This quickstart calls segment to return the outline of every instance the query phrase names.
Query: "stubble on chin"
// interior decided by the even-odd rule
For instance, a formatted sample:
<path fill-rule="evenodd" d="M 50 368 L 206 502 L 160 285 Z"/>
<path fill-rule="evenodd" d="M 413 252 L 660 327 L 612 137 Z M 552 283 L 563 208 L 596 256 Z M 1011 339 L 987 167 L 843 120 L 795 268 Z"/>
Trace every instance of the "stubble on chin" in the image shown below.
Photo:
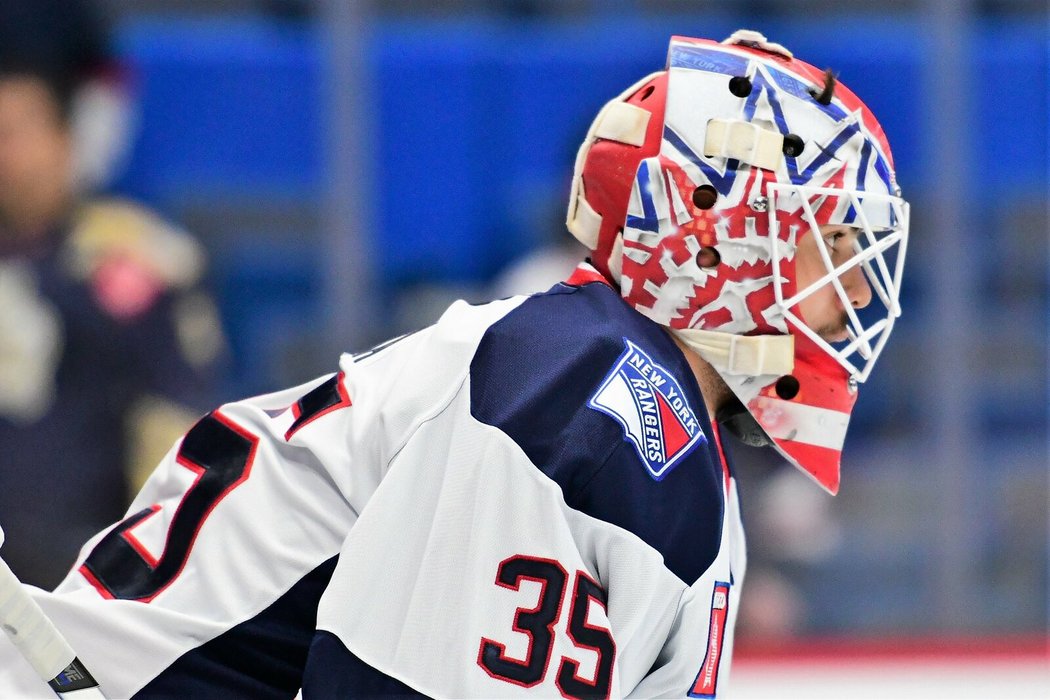
<path fill-rule="evenodd" d="M 839 343 L 848 340 L 848 335 L 847 331 L 849 327 L 847 314 L 843 313 L 840 318 L 835 321 L 825 324 L 816 330 L 817 335 L 827 342 L 832 343 Z"/>

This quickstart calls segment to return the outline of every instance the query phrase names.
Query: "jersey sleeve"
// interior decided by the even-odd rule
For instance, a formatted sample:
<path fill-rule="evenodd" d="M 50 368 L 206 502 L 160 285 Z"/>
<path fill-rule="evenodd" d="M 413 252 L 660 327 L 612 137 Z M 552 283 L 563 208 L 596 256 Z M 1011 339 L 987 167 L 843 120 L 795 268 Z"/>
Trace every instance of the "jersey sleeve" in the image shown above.
<path fill-rule="evenodd" d="M 111 697 L 125 697 L 141 691 L 190 693 L 195 690 L 267 697 L 288 696 L 298 689 L 316 603 L 330 575 L 339 546 L 354 522 L 354 513 L 344 494 L 334 486 L 332 473 L 347 470 L 347 450 L 339 444 L 350 413 L 333 411 L 322 428 L 333 446 L 323 448 L 299 439 L 292 426 L 310 418 L 300 407 L 303 398 L 319 391 L 346 392 L 340 374 L 280 394 L 226 405 L 200 419 L 172 449 L 133 502 L 126 518 L 87 542 L 73 570 L 53 594 L 39 593 L 37 598 Z M 4 663 L 0 672 L 0 687 L 22 687 Z"/>
<path fill-rule="evenodd" d="M 92 538 L 84 547 L 72 571 L 54 593 L 33 593 L 110 697 L 171 696 L 291 697 L 300 689 L 307 650 L 314 634 L 317 604 L 330 579 L 345 539 L 385 478 L 391 462 L 409 434 L 447 394 L 446 385 L 465 372 L 474 326 L 456 332 L 464 338 L 446 344 L 454 350 L 438 363 L 427 354 L 427 329 L 376 353 L 341 359 L 340 372 L 283 392 L 225 405 L 201 418 L 171 450 L 134 500 L 125 519 Z M 49 692 L 5 640 L 0 640 L 0 695 L 48 697 Z"/>

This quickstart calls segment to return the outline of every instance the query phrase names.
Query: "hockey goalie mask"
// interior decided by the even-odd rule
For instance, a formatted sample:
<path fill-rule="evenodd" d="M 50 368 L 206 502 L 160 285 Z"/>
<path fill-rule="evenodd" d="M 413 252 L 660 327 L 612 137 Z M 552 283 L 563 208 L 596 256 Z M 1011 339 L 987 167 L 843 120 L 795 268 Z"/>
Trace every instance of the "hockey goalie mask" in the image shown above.
<path fill-rule="evenodd" d="M 567 223 L 571 232 L 592 251 L 592 264 L 620 286 L 622 297 L 641 313 L 667 327 L 715 368 L 747 410 L 726 421 L 752 443 L 759 437 L 833 493 L 837 492 L 841 451 L 858 384 L 866 380 L 900 313 L 899 290 L 907 237 L 908 206 L 899 196 L 889 147 L 879 123 L 858 98 L 832 78 L 755 32 L 739 31 L 723 43 L 678 37 L 671 40 L 667 69 L 636 84 L 600 112 L 578 154 Z"/>

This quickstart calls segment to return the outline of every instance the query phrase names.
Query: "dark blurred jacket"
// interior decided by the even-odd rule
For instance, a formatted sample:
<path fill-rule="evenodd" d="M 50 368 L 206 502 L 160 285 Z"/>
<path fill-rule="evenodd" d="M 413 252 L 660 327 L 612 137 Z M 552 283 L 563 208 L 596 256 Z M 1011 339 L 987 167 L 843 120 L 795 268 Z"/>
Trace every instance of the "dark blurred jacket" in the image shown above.
<path fill-rule="evenodd" d="M 0 251 L 0 520 L 9 536 L 1 554 L 26 582 L 52 588 L 73 563 L 79 547 L 91 535 L 122 516 L 132 490 L 197 413 L 212 402 L 209 392 L 224 344 L 212 301 L 199 287 L 204 265 L 204 254 L 195 240 L 140 208 L 120 201 L 96 201 L 79 207 L 72 220 L 34 250 Z"/>

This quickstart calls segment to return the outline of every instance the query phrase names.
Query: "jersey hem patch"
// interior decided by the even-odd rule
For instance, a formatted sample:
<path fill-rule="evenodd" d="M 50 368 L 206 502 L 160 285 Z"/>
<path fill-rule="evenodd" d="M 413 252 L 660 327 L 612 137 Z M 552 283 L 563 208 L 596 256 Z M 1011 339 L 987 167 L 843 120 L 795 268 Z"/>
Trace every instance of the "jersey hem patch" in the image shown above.
<path fill-rule="evenodd" d="M 716 697 L 719 668 L 724 646 L 724 640 L 727 622 L 729 618 L 729 594 L 731 583 L 716 581 L 712 596 L 710 624 L 706 656 L 700 670 L 688 695 L 691 698 L 712 699 Z"/>
<path fill-rule="evenodd" d="M 593 395 L 588 399 L 588 406 L 615 419 L 624 430 L 625 439 L 634 446 L 649 475 L 659 482 L 688 454 L 698 445 L 707 441 L 694 412 L 687 401 L 682 387 L 669 371 L 657 363 L 644 351 L 625 337 L 625 349 Z"/>

